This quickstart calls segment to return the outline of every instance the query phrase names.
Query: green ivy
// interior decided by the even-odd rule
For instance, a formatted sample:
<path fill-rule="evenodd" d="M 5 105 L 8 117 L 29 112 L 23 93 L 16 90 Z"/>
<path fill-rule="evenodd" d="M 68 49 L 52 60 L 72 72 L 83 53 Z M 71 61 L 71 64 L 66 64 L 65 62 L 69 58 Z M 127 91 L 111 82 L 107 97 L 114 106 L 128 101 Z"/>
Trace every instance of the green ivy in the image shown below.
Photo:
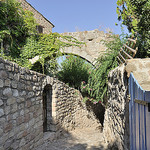
<path fill-rule="evenodd" d="M 0 52 L 0 56 L 4 58 L 15 62 L 19 64 L 20 66 L 27 67 L 36 71 L 38 71 L 42 73 L 53 74 L 51 70 L 56 70 L 57 68 L 57 64 L 56 57 L 59 57 L 61 54 L 60 49 L 63 49 L 63 47 L 74 46 L 80 46 L 80 44 L 84 44 L 74 38 L 69 36 L 63 36 L 57 33 L 43 34 L 38 34 L 37 30 L 36 29 L 37 24 L 32 12 L 29 11 L 21 8 L 20 3 L 19 3 L 14 0 L 1 0 L 0 3 L 0 45 L 1 43 Z M 31 64 L 30 59 L 34 58 L 36 55 L 39 58 L 35 64 Z"/>

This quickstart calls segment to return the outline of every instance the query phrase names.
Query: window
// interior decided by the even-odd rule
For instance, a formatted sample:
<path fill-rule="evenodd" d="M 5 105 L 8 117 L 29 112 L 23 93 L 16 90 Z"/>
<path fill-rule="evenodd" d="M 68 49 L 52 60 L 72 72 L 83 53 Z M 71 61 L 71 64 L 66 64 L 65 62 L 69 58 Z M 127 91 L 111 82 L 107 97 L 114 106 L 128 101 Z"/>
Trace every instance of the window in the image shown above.
<path fill-rule="evenodd" d="M 36 27 L 36 28 L 38 32 L 39 33 L 43 33 L 43 26 L 39 25 L 37 26 Z"/>

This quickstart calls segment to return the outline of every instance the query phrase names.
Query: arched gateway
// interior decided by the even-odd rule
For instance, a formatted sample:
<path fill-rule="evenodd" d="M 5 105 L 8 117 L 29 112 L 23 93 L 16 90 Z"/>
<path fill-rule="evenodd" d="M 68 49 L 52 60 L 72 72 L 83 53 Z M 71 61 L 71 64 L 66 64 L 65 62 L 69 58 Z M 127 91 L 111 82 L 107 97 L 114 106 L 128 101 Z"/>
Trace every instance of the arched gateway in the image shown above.
<path fill-rule="evenodd" d="M 73 46 L 67 47 L 63 47 L 65 48 L 61 49 L 61 52 L 65 54 L 72 54 L 77 55 L 86 60 L 92 64 L 94 65 L 96 57 L 97 59 L 99 55 L 105 52 L 106 48 L 104 44 L 103 40 L 108 41 L 112 40 L 111 39 L 110 34 L 102 32 L 104 31 L 94 30 L 90 31 L 76 32 L 70 32 L 62 33 L 62 35 L 71 36 L 77 39 L 78 41 L 83 42 L 86 44 L 82 44 L 81 47 Z M 37 61 L 39 60 L 39 56 L 37 56 L 29 60 L 33 64 Z"/>

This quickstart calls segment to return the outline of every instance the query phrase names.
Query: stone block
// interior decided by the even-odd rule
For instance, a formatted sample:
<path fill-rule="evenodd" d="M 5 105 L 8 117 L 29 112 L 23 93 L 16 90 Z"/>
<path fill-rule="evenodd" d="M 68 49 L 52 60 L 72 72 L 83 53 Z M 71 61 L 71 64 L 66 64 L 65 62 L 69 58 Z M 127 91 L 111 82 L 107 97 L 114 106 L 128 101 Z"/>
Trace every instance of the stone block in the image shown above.
<path fill-rule="evenodd" d="M 21 97 L 17 97 L 17 100 L 15 100 L 19 103 L 21 103 L 25 101 L 25 98 Z"/>
<path fill-rule="evenodd" d="M 7 79 L 8 77 L 7 72 L 2 70 L 0 72 L 0 77 L 3 79 Z"/>
<path fill-rule="evenodd" d="M 34 82 L 38 80 L 38 79 L 37 75 L 33 75 L 33 80 Z"/>
<path fill-rule="evenodd" d="M 4 85 L 3 79 L 2 81 L 0 78 L 0 87 L 1 89 Z"/>
<path fill-rule="evenodd" d="M 18 73 L 14 74 L 14 80 L 19 81 L 20 79 L 20 74 L 19 73 L 17 74 Z"/>
<path fill-rule="evenodd" d="M 20 96 L 26 96 L 26 91 L 21 91 L 20 94 Z"/>
<path fill-rule="evenodd" d="M 4 69 L 4 64 L 2 63 L 0 63 L 0 69 Z"/>
<path fill-rule="evenodd" d="M 23 123 L 23 117 L 21 116 L 17 118 L 16 121 L 17 125 L 19 125 Z"/>
<path fill-rule="evenodd" d="M 12 89 L 10 88 L 5 88 L 3 91 L 3 95 L 6 96 L 11 97 L 12 95 Z"/>
<path fill-rule="evenodd" d="M 5 65 L 5 67 L 8 71 L 12 71 L 12 67 L 9 65 Z"/>
<path fill-rule="evenodd" d="M 17 103 L 16 103 L 12 105 L 11 110 L 12 113 L 17 111 L 18 107 L 17 108 Z"/>
<path fill-rule="evenodd" d="M 17 88 L 18 86 L 18 82 L 14 80 L 13 80 L 11 84 L 12 84 L 12 88 Z"/>
<path fill-rule="evenodd" d="M 8 115 L 9 114 L 11 109 L 10 110 L 10 106 L 5 106 L 4 109 L 5 115 Z"/>
<path fill-rule="evenodd" d="M 15 112 L 13 115 L 12 119 L 16 120 L 17 119 L 19 115 L 18 112 Z"/>
<path fill-rule="evenodd" d="M 10 87 L 11 83 L 11 80 L 10 79 L 6 79 L 5 82 L 5 86 L 6 86 Z"/>
<path fill-rule="evenodd" d="M 17 99 L 14 97 L 10 97 L 12 98 L 8 98 L 7 101 L 7 105 L 11 105 L 17 102 Z"/>
<path fill-rule="evenodd" d="M 4 104 L 2 100 L 0 98 L 0 106 L 2 106 Z"/>
<path fill-rule="evenodd" d="M 0 109 L 0 116 L 1 118 L 4 114 L 4 110 L 2 109 Z"/>
<path fill-rule="evenodd" d="M 5 125 L 4 132 L 7 133 L 12 130 L 13 125 L 10 121 L 10 123 L 8 123 Z"/>
<path fill-rule="evenodd" d="M 19 95 L 19 93 L 17 89 L 13 90 L 12 89 L 13 95 L 14 97 L 18 97 Z"/>
<path fill-rule="evenodd" d="M 25 138 L 22 138 L 20 142 L 19 147 L 21 147 L 25 145 L 26 143 L 26 142 Z"/>
<path fill-rule="evenodd" d="M 30 118 L 30 115 L 29 114 L 25 114 L 24 119 L 25 124 L 26 123 L 29 122 Z"/>

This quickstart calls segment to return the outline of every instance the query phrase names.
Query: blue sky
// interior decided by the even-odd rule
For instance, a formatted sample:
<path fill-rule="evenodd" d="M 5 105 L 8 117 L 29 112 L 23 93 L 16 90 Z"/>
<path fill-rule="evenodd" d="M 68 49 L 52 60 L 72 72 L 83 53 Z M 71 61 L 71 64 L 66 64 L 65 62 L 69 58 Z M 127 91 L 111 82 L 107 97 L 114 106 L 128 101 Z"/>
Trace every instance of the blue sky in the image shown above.
<path fill-rule="evenodd" d="M 64 32 L 86 31 L 97 29 L 104 31 L 108 28 L 112 29 L 113 32 L 117 34 L 121 34 L 121 31 L 120 26 L 116 26 L 115 23 L 118 23 L 117 19 L 116 8 L 116 1 L 118 0 L 37 0 L 27 0 L 32 6 L 45 16 L 48 20 L 52 22 L 55 26 L 53 29 L 53 32 L 63 33 Z M 126 28 L 124 32 L 127 32 Z"/>

